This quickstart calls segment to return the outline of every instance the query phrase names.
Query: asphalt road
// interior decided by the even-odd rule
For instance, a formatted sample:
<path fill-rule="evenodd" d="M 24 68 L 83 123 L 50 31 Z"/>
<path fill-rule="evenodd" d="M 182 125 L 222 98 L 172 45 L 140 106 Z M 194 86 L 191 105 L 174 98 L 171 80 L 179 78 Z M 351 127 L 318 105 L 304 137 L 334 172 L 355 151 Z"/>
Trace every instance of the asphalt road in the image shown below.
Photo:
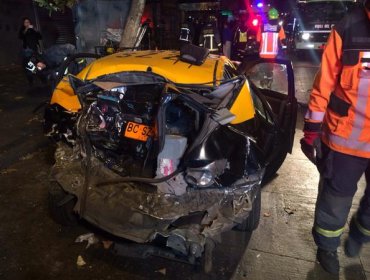
<path fill-rule="evenodd" d="M 48 215 L 47 194 L 49 170 L 53 163 L 53 146 L 42 134 L 42 110 L 34 113 L 34 109 L 49 98 L 50 94 L 48 88 L 39 83 L 34 88 L 29 89 L 20 69 L 16 67 L 0 68 L 0 199 L 0 216 L 2 223 L 0 230 L 0 279 L 229 279 L 233 277 L 242 278 L 247 277 L 246 271 L 240 269 L 239 263 L 246 250 L 251 236 L 236 231 L 228 232 L 222 236 L 222 243 L 216 247 L 214 258 L 214 268 L 211 274 L 205 275 L 200 268 L 159 258 L 141 259 L 118 256 L 105 249 L 101 243 L 86 249 L 86 243 L 75 243 L 74 240 L 81 234 L 93 232 L 102 240 L 115 240 L 114 237 L 105 234 L 83 222 L 75 228 L 62 227 L 54 223 Z M 300 102 L 305 103 L 312 83 L 312 78 L 318 66 L 304 61 L 294 64 L 296 73 L 297 97 Z M 80 267 L 76 263 L 79 255 L 87 264 Z"/>

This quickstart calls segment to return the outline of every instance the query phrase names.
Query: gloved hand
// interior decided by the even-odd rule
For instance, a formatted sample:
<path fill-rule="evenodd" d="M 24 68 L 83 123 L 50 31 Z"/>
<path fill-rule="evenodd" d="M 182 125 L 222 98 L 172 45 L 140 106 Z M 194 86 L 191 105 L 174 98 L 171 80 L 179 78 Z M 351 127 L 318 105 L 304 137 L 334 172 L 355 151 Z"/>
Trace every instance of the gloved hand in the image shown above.
<path fill-rule="evenodd" d="M 310 161 L 316 165 L 316 162 L 317 158 L 321 158 L 322 156 L 321 146 L 320 133 L 315 131 L 304 131 L 304 137 L 300 140 L 301 148 L 302 151 Z"/>

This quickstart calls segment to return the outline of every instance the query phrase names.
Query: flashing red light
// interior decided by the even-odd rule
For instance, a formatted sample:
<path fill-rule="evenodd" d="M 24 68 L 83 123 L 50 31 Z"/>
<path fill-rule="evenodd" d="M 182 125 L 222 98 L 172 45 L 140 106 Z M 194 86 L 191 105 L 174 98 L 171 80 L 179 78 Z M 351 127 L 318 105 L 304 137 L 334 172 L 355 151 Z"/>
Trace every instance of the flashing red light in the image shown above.
<path fill-rule="evenodd" d="M 258 19 L 257 20 L 256 18 L 252 20 L 252 25 L 255 27 L 257 27 L 259 22 Z"/>

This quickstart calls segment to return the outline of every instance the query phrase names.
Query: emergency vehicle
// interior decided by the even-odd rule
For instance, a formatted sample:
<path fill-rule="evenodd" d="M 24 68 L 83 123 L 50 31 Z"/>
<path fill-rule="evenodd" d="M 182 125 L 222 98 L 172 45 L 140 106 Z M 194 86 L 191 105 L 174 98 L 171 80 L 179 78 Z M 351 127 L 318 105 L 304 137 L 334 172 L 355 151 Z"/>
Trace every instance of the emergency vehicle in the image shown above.
<path fill-rule="evenodd" d="M 311 0 L 306 0 L 304 1 L 298 1 L 298 6 L 294 13 L 293 25 L 294 35 L 294 48 L 298 51 L 314 49 L 323 49 L 326 43 L 332 27 L 347 13 L 354 8 L 356 4 L 356 0 Z"/>

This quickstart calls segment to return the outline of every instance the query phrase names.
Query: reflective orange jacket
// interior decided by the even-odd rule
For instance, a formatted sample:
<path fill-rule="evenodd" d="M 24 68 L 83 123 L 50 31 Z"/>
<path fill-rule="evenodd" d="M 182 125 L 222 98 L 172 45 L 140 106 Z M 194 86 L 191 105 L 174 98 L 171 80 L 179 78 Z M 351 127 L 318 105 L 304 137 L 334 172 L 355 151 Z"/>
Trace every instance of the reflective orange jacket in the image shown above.
<path fill-rule="evenodd" d="M 278 54 L 279 49 L 279 45 L 286 37 L 285 32 L 282 26 L 280 26 L 278 20 L 270 20 L 267 22 L 262 24 L 258 30 L 256 39 L 260 44 L 260 48 L 259 53 L 261 58 L 275 58 Z"/>
<path fill-rule="evenodd" d="M 307 123 L 322 123 L 322 141 L 333 150 L 347 154 L 361 157 L 370 158 L 370 12 L 359 8 L 346 16 L 340 23 L 335 26 L 331 33 L 322 57 L 322 63 L 320 69 L 316 75 L 309 103 L 309 108 L 305 117 Z"/>

